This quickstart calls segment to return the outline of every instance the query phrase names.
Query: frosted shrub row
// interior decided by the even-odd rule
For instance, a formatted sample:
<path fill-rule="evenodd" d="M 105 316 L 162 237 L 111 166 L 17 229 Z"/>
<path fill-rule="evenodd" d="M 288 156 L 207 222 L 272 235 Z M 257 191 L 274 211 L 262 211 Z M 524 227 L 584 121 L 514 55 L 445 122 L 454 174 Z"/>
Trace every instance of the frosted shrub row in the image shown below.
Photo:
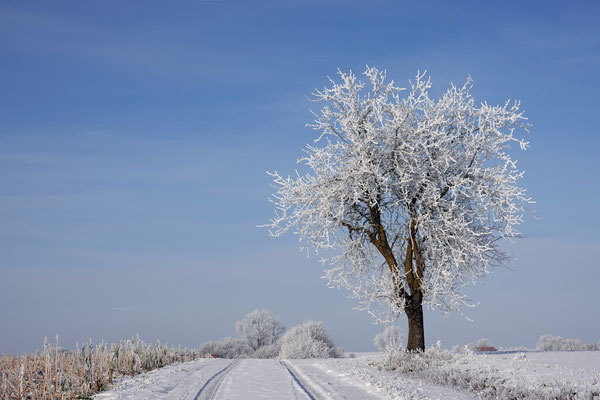
<path fill-rule="evenodd" d="M 308 321 L 284 333 L 285 329 L 271 312 L 263 309 L 253 311 L 236 323 L 236 329 L 240 337 L 236 338 L 227 337 L 216 341 L 204 342 L 199 349 L 199 353 L 215 354 L 223 358 L 333 358 L 344 357 L 343 350 L 335 346 L 329 337 L 322 322 Z"/>
<path fill-rule="evenodd" d="M 0 399 L 71 399 L 85 397 L 104 390 L 117 377 L 125 375 L 135 375 L 178 362 L 195 360 L 203 355 L 199 352 L 178 347 L 170 347 L 158 341 L 154 344 L 145 343 L 138 337 L 108 345 L 102 342 L 94 347 L 91 340 L 74 351 L 66 351 L 58 346 L 58 335 L 54 348 L 45 341 L 43 353 L 37 352 L 33 354 L 17 356 L 5 356 L 0 359 Z"/>
<path fill-rule="evenodd" d="M 554 336 L 550 334 L 545 334 L 540 337 L 535 348 L 540 351 L 570 351 L 593 350 L 600 350 L 600 342 L 589 344 L 582 343 L 579 339 L 567 338 L 563 338 L 559 336 Z"/>

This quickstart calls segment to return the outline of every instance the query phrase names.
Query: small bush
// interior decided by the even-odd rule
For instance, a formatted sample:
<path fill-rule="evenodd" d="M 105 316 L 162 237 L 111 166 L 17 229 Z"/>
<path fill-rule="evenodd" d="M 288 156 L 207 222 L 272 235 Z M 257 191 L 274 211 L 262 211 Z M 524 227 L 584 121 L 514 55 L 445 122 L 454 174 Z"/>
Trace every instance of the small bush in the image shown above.
<path fill-rule="evenodd" d="M 201 354 L 217 354 L 222 358 L 234 359 L 243 358 L 248 358 L 252 354 L 252 350 L 248 345 L 245 340 L 238 338 L 225 337 L 216 341 L 209 341 L 201 344 L 198 350 Z"/>
<path fill-rule="evenodd" d="M 251 358 L 264 359 L 268 359 L 277 358 L 280 352 L 281 346 L 279 342 L 273 344 L 260 347 L 251 354 Z"/>
<path fill-rule="evenodd" d="M 281 358 L 299 359 L 314 358 L 337 358 L 344 357 L 343 350 L 335 346 L 329 337 L 324 326 L 323 322 L 309 321 L 293 328 L 283 335 L 281 339 L 281 350 L 279 354 Z"/>

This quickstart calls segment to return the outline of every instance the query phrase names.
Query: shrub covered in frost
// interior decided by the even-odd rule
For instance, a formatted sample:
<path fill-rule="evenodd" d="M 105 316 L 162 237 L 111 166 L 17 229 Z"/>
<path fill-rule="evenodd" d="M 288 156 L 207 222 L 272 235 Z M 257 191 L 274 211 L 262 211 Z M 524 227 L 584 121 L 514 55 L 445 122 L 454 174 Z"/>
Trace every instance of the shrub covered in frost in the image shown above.
<path fill-rule="evenodd" d="M 239 358 L 248 358 L 253 351 L 248 345 L 244 339 L 237 338 L 226 337 L 219 340 L 205 342 L 201 344 L 198 350 L 201 354 L 217 354 L 222 358 L 234 359 Z"/>
<path fill-rule="evenodd" d="M 281 358 L 299 359 L 314 358 L 338 358 L 344 356 L 343 350 L 335 346 L 329 337 L 324 326 L 323 322 L 308 321 L 291 329 L 282 336 L 281 341 L 281 350 L 279 354 Z"/>
<path fill-rule="evenodd" d="M 251 358 L 264 359 L 268 359 L 277 358 L 281 350 L 281 346 L 279 342 L 269 345 L 263 346 L 254 351 L 250 356 Z"/>
<path fill-rule="evenodd" d="M 387 326 L 383 332 L 376 335 L 374 339 L 374 343 L 378 350 L 387 354 L 391 354 L 397 351 L 403 350 L 404 334 L 404 330 L 394 325 L 389 325 L 391 326 Z"/>
<path fill-rule="evenodd" d="M 237 359 L 242 358 L 276 358 L 279 354 L 281 348 L 279 341 L 281 335 L 285 328 L 280 323 L 278 318 L 272 315 L 271 311 L 264 309 L 260 310 L 256 309 L 245 316 L 243 320 L 236 322 L 236 329 L 240 337 L 236 338 L 227 337 L 216 341 L 209 341 L 202 344 L 198 350 L 204 354 L 217 354 L 223 358 Z"/>
<path fill-rule="evenodd" d="M 600 342 L 594 342 L 596 343 L 586 344 L 586 350 L 591 351 L 596 351 L 600 350 Z"/>

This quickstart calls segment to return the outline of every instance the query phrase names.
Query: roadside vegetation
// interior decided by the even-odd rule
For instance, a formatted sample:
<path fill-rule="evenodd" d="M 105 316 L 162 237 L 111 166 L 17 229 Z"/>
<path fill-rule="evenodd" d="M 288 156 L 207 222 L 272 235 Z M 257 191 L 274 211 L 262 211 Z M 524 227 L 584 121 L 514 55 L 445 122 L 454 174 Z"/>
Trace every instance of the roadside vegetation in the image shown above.
<path fill-rule="evenodd" d="M 50 345 L 45 339 L 43 351 L 24 355 L 6 355 L 0 358 L 0 399 L 63 399 L 88 398 L 93 394 L 104 390 L 118 377 L 135 375 L 178 362 L 189 361 L 203 357 L 198 351 L 163 344 L 158 341 L 154 344 L 146 343 L 137 337 L 114 344 L 100 343 L 94 346 L 91 340 L 81 346 L 77 345 L 76 350 L 66 350 L 60 347 L 57 335 L 55 346 Z"/>
<path fill-rule="evenodd" d="M 49 399 L 73 399 L 90 398 L 93 394 L 106 390 L 117 378 L 136 375 L 179 362 L 184 362 L 214 356 L 222 358 L 315 358 L 344 357 L 343 350 L 335 346 L 329 337 L 322 322 L 308 321 L 286 332 L 276 316 L 267 310 L 254 310 L 235 324 L 239 337 L 229 337 L 203 343 L 196 349 L 169 346 L 158 341 L 154 344 L 145 342 L 138 337 L 111 344 L 101 342 L 95 345 L 90 341 L 72 350 L 63 349 L 59 344 L 58 335 L 54 346 L 45 339 L 42 351 L 24 355 L 4 355 L 0 360 L 0 400 Z"/>

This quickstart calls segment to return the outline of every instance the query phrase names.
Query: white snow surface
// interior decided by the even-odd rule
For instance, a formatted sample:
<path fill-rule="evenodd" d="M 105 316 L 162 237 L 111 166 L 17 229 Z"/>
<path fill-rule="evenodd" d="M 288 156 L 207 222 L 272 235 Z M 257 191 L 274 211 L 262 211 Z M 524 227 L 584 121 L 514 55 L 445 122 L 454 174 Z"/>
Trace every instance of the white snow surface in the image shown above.
<path fill-rule="evenodd" d="M 230 400 L 243 399 L 328 399 L 366 399 L 386 399 L 359 381 L 344 381 L 338 377 L 331 379 L 324 370 L 321 376 L 312 370 L 313 365 L 297 366 L 295 361 L 289 361 L 250 359 L 241 360 L 207 359 L 170 366 L 134 377 L 123 378 L 109 391 L 96 395 L 95 399 L 226 399 Z M 309 370 L 310 380 L 306 380 L 304 369 Z M 326 360 L 318 360 L 317 364 Z M 288 371 L 294 370 L 294 375 Z"/>
<path fill-rule="evenodd" d="M 573 351 L 533 352 L 516 352 L 480 354 L 476 356 L 478 364 L 502 371 L 509 380 L 512 375 L 528 382 L 531 387 L 544 385 L 552 381 L 569 385 L 575 390 L 593 386 L 600 391 L 600 351 Z"/>
<path fill-rule="evenodd" d="M 481 398 L 478 394 L 436 384 L 426 380 L 408 376 L 396 371 L 379 370 L 372 365 L 373 360 L 381 359 L 381 354 L 371 353 L 348 359 L 314 359 L 300 360 L 246 359 L 242 360 L 206 359 L 177 364 L 134 377 L 123 378 L 109 391 L 96 395 L 94 399 L 217 399 L 276 399 L 280 400 L 293 399 L 313 400 L 438 399 L 460 400 Z M 600 352 L 543 352 L 501 353 L 473 355 L 469 368 L 473 371 L 479 369 L 496 374 L 502 377 L 519 376 L 519 382 L 529 387 L 538 387 L 549 380 L 579 387 L 600 384 Z"/>
<path fill-rule="evenodd" d="M 208 359 L 177 364 L 134 377 L 123 378 L 110 390 L 97 395 L 93 398 L 102 400 L 115 399 L 226 399 L 230 400 L 243 399 L 271 399 L 336 400 L 341 399 L 356 400 L 407 399 L 474 399 L 473 395 L 460 393 L 454 390 L 412 379 L 404 378 L 392 372 L 379 371 L 367 364 L 367 358 L 361 357 L 354 359 L 269 360 L 251 359 L 240 360 Z"/>
<path fill-rule="evenodd" d="M 321 397 L 314 396 L 318 399 L 384 399 L 414 399 L 457 400 L 478 399 L 474 394 L 461 392 L 455 389 L 433 384 L 417 379 L 410 378 L 393 371 L 381 371 L 368 364 L 368 358 L 351 359 L 294 360 L 293 364 L 301 373 L 308 383 L 315 382 L 320 389 Z M 352 391 L 352 387 L 362 390 Z M 346 387 L 342 392 L 341 387 Z M 366 393 L 373 397 L 367 397 Z"/>
<path fill-rule="evenodd" d="M 400 376 L 409 376 L 413 378 L 474 393 L 481 399 L 538 399 L 542 400 L 557 399 L 600 399 L 600 352 L 575 351 L 571 352 L 503 352 L 483 354 L 453 354 L 440 348 L 432 348 L 421 356 L 399 353 L 392 360 L 380 358 L 372 364 L 384 371 L 390 371 Z"/>
<path fill-rule="evenodd" d="M 531 365 L 541 366 L 547 369 L 556 369 L 565 371 L 568 369 L 575 370 L 580 377 L 584 375 L 593 376 L 597 378 L 600 373 L 600 351 L 564 351 L 536 352 L 535 351 L 523 353 Z M 502 359 L 515 358 L 520 358 L 515 354 L 504 354 L 500 353 L 496 354 L 491 353 L 486 356 L 499 357 Z"/>
<path fill-rule="evenodd" d="M 310 399 L 308 397 L 278 360 L 266 359 L 247 359 L 241 361 L 230 373 L 226 375 L 216 392 L 214 398 L 219 399 L 241 400 L 250 399 Z"/>
<path fill-rule="evenodd" d="M 193 399 L 208 380 L 224 368 L 231 364 L 233 360 L 217 359 L 203 359 L 189 362 L 175 364 L 132 377 L 126 377 L 122 379 L 110 390 L 96 395 L 94 399 L 129 399 L 133 400 L 146 399 Z"/>

